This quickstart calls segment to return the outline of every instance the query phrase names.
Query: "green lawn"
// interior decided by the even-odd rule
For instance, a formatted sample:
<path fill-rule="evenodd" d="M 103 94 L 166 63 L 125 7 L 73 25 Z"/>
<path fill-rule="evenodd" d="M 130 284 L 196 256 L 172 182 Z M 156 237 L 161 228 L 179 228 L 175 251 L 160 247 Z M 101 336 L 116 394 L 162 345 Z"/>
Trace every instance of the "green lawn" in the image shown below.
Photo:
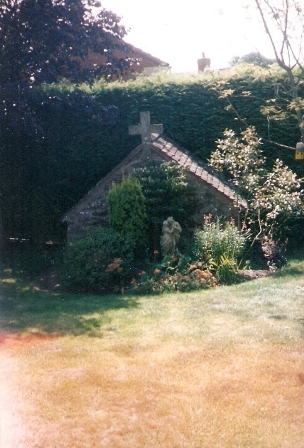
<path fill-rule="evenodd" d="M 8 268 L 2 269 L 0 288 L 1 366 L 2 394 L 1 407 L 3 448 L 23 448 L 162 447 L 272 447 L 304 448 L 304 258 L 294 258 L 280 273 L 232 286 L 223 286 L 199 292 L 142 297 L 115 295 L 108 296 L 76 295 L 43 291 L 33 283 L 20 277 Z"/>

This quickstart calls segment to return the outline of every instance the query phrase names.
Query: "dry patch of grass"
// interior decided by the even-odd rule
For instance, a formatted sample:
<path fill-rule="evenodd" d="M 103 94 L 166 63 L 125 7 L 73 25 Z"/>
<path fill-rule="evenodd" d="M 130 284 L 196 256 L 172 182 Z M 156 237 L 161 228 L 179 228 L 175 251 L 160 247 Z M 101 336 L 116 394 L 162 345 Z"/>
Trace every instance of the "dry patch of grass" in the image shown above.
<path fill-rule="evenodd" d="M 23 399 L 16 402 L 6 399 L 6 407 L 3 411 L 4 416 L 11 415 L 4 437 L 3 448 L 62 447 L 66 448 L 121 447 L 304 447 L 304 360 L 302 347 L 279 345 L 257 342 L 253 344 L 215 344 L 214 348 L 207 344 L 181 344 L 170 340 L 157 345 L 139 340 L 107 339 L 80 337 L 76 338 L 64 337 L 50 340 L 29 339 L 7 341 L 3 366 L 11 388 L 11 398 L 17 395 Z M 12 414 L 17 417 L 18 425 L 13 422 Z"/>
<path fill-rule="evenodd" d="M 6 333 L 1 342 L 1 382 L 2 448 L 91 448 L 95 447 L 124 448 L 160 447 L 277 448 L 304 448 L 304 355 L 303 346 L 304 314 L 304 290 L 303 263 L 295 263 L 278 275 L 238 285 L 189 294 L 173 294 L 157 297 L 127 298 L 69 297 L 56 294 L 43 295 L 19 288 L 15 296 L 11 288 L 8 302 L 16 312 L 16 323 L 11 327 L 12 313 L 7 307 L 1 321 Z"/>

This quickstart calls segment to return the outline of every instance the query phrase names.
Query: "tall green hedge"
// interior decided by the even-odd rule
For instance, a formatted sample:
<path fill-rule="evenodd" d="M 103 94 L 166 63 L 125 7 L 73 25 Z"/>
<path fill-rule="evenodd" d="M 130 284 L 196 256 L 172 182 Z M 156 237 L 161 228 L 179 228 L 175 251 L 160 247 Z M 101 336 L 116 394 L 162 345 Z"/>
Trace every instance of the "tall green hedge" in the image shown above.
<path fill-rule="evenodd" d="M 118 163 L 140 142 L 140 137 L 128 135 L 128 126 L 139 122 L 139 111 L 150 110 L 152 123 L 162 123 L 166 134 L 206 161 L 216 146 L 215 142 L 226 128 L 238 130 L 242 127 L 232 110 L 225 110 L 227 103 L 213 90 L 214 76 L 180 77 L 168 77 L 159 75 L 152 78 L 144 78 L 122 83 L 97 83 L 92 87 L 84 86 L 76 87 L 92 95 L 104 106 L 116 106 L 118 116 L 110 123 L 100 124 L 93 116 L 84 116 L 74 109 L 52 108 L 47 106 L 50 97 L 68 97 L 73 88 L 64 84 L 57 86 L 46 86 L 29 94 L 31 103 L 44 131 L 44 138 L 38 139 L 25 135 L 19 130 L 9 131 L 1 128 L 0 141 L 0 174 L 1 178 L 0 203 L 3 224 L 7 236 L 29 238 L 38 241 L 51 239 L 64 240 L 65 230 L 61 224 L 62 215 Z M 241 116 L 246 118 L 249 123 L 256 126 L 260 135 L 267 137 L 269 129 L 267 119 L 261 115 L 260 108 L 264 101 L 274 96 L 274 87 L 271 81 L 258 79 L 248 71 L 231 76 L 225 75 L 235 93 L 233 101 Z M 296 120 L 291 118 L 283 122 L 272 122 L 270 128 L 272 139 L 294 147 L 299 136 Z M 302 177 L 304 173 L 304 163 L 294 161 L 294 153 L 264 144 L 263 148 L 269 160 L 279 157 Z M 242 96 L 243 89 L 251 92 L 251 97 Z"/>

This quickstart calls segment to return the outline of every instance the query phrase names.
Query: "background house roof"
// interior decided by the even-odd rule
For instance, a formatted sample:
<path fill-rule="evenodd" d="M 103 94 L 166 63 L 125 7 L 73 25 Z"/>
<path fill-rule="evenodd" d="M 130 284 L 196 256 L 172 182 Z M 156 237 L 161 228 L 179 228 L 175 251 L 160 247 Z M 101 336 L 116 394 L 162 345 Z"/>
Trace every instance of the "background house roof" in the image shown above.
<path fill-rule="evenodd" d="M 147 53 L 140 49 L 131 45 L 132 44 L 126 44 L 130 49 L 131 53 L 133 53 L 135 57 L 139 58 L 143 58 L 146 59 L 151 62 L 151 66 L 155 66 L 170 67 L 170 64 L 161 60 L 158 58 L 148 53 Z"/>
<path fill-rule="evenodd" d="M 152 73 L 157 69 L 170 69 L 170 64 L 142 50 L 124 42 L 123 45 L 118 46 L 112 50 L 111 55 L 98 53 L 97 51 L 91 51 L 85 59 L 79 61 L 83 68 L 95 69 L 98 67 L 105 66 L 111 59 L 120 60 L 124 60 L 128 59 L 131 61 L 131 65 L 122 76 L 124 78 L 132 77 L 132 73 L 139 73 L 143 72 L 147 74 Z"/>

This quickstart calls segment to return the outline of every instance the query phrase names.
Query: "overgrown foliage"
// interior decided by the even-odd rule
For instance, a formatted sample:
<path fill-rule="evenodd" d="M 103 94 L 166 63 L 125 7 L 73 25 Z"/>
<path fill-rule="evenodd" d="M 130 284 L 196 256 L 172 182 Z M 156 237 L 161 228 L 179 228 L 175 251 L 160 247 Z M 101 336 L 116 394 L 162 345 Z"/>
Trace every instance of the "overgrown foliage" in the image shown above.
<path fill-rule="evenodd" d="M 179 222 L 185 235 L 191 231 L 193 227 L 193 217 L 196 212 L 198 205 L 198 201 L 197 196 L 193 188 L 188 183 L 185 170 L 172 162 L 166 162 L 162 163 L 154 162 L 150 162 L 146 167 L 137 169 L 135 175 L 139 180 L 145 200 L 146 210 L 147 214 L 148 230 L 150 240 L 149 244 L 151 253 L 155 250 L 160 250 L 159 243 L 163 221 L 172 215 L 175 220 Z"/>
<path fill-rule="evenodd" d="M 173 256 L 166 256 L 161 263 L 148 266 L 147 271 L 142 271 L 135 277 L 131 280 L 131 292 L 135 294 L 160 294 L 170 292 L 184 292 L 202 289 L 207 289 L 217 285 L 217 281 L 215 277 L 205 264 L 200 262 L 191 263 L 191 257 L 177 254 Z"/>
<path fill-rule="evenodd" d="M 111 229 L 100 228 L 93 231 L 85 237 L 76 240 L 68 244 L 64 250 L 63 255 L 60 272 L 60 276 L 64 286 L 72 291 L 81 292 L 107 293 L 114 290 L 118 291 L 123 286 L 124 282 L 132 278 L 134 258 L 134 242 L 125 235 L 123 236 Z"/>
<path fill-rule="evenodd" d="M 229 222 L 221 223 L 219 218 L 212 219 L 212 215 L 207 215 L 204 220 L 204 224 L 202 229 L 197 229 L 195 233 L 194 246 L 194 251 L 195 258 L 205 263 L 211 267 L 220 265 L 221 256 L 225 256 L 229 259 L 238 261 L 244 252 L 249 236 L 248 232 L 238 230 L 233 219 Z"/>
<path fill-rule="evenodd" d="M 114 58 L 112 53 L 114 48 L 125 48 L 126 44 L 122 40 L 127 31 L 120 24 L 120 19 L 116 14 L 101 7 L 99 2 L 88 0 L 20 0 L 16 1 L 4 0 L 0 2 L 0 116 L 2 127 L 14 133 L 19 130 L 32 137 L 42 139 L 45 134 L 37 105 L 32 100 L 33 86 L 57 82 L 65 77 L 74 82 L 92 82 L 97 77 L 107 78 L 116 77 L 130 66 L 128 58 L 118 60 Z M 83 101 L 77 101 L 72 95 L 69 99 L 62 95 L 50 96 L 43 104 L 55 110 L 62 105 L 69 109 L 77 104 L 78 111 L 86 115 L 89 107 L 91 111 L 90 116 L 95 115 L 97 119 L 101 116 L 101 105 L 95 102 L 94 98 L 79 91 L 77 96 Z M 108 64 L 94 65 L 88 68 L 82 61 L 92 51 L 108 56 Z"/>
<path fill-rule="evenodd" d="M 109 222 L 112 229 L 132 240 L 135 250 L 137 256 L 142 258 L 146 255 L 148 235 L 146 207 L 145 200 L 140 183 L 136 177 L 129 177 L 122 180 L 120 184 L 113 183 L 111 187 L 107 198 L 109 209 Z"/>
<path fill-rule="evenodd" d="M 217 93 L 219 100 L 223 101 L 223 105 L 226 111 L 234 114 L 235 119 L 242 131 L 251 126 L 256 128 L 260 137 L 269 150 L 269 154 L 272 159 L 274 158 L 274 150 L 279 157 L 292 161 L 297 141 L 301 140 L 301 131 L 302 127 L 293 111 L 293 105 L 290 92 L 290 87 L 288 78 L 282 69 L 277 64 L 273 64 L 266 68 L 252 64 L 242 64 L 234 66 L 234 70 L 237 76 L 241 73 L 247 73 L 250 79 L 249 83 L 235 83 L 233 76 L 225 79 L 215 80 L 211 88 Z M 286 132 L 292 123 L 293 124 L 289 131 L 294 137 L 288 139 Z M 267 86 L 267 94 L 264 93 L 264 88 L 260 88 L 261 84 Z M 302 93 L 299 89 L 297 92 L 300 101 Z M 254 84 L 259 83 L 259 88 L 257 91 Z M 252 109 L 257 106 L 256 112 Z"/>
<path fill-rule="evenodd" d="M 237 270 L 241 267 L 240 263 L 250 237 L 249 231 L 240 231 L 236 226 L 233 220 L 229 222 L 221 223 L 219 218 L 212 219 L 211 215 L 205 216 L 203 228 L 196 230 L 195 234 L 193 251 L 195 259 L 201 262 L 215 273 L 218 280 L 223 283 L 231 283 L 235 282 L 239 279 Z"/>
<path fill-rule="evenodd" d="M 300 2 L 296 0 L 255 0 L 255 4 L 263 25 L 266 35 L 270 42 L 277 63 L 287 75 L 289 87 L 287 91 L 287 100 L 284 106 L 296 116 L 299 130 L 301 134 L 301 139 L 304 145 L 304 129 L 303 122 L 304 102 L 300 94 L 300 90 L 303 82 L 304 72 L 303 58 L 304 54 L 303 41 L 304 17 L 304 9 Z M 273 102 L 280 98 L 279 90 L 277 90 L 276 95 Z"/>
<path fill-rule="evenodd" d="M 105 66 L 91 67 L 91 72 L 84 68 L 80 61 L 91 51 L 97 51 L 102 54 L 111 53 L 114 47 L 123 46 L 122 39 L 126 33 L 125 28 L 119 24 L 120 18 L 112 12 L 104 9 L 96 1 L 72 0 L 1 0 L 0 10 L 0 85 L 11 83 L 27 85 L 56 82 L 64 76 L 77 82 L 95 78 L 122 68 L 114 60 Z"/>
<path fill-rule="evenodd" d="M 254 239 L 272 239 L 276 241 L 286 239 L 286 231 L 288 227 L 288 223 L 293 217 L 303 215 L 303 209 L 301 185 L 295 173 L 285 165 L 279 159 L 275 160 L 272 170 L 268 170 L 265 165 L 266 161 L 259 148 L 261 141 L 257 136 L 254 128 L 249 128 L 241 133 L 241 137 L 237 137 L 234 131 L 228 129 L 224 133 L 225 138 L 218 141 L 218 149 L 211 154 L 210 164 L 215 170 L 228 173 L 234 183 L 239 189 L 239 193 L 245 196 L 248 205 L 244 223 L 249 225 Z"/>
<path fill-rule="evenodd" d="M 276 120 L 283 123 L 292 118 L 294 120 L 298 136 L 297 141 L 302 141 L 304 146 L 304 133 L 303 118 L 304 110 L 303 91 L 304 67 L 303 63 L 304 51 L 303 43 L 304 11 L 303 5 L 298 0 L 257 0 L 253 2 L 246 2 L 246 7 L 257 28 L 257 35 L 264 31 L 273 51 L 273 55 L 275 64 L 270 64 L 271 60 L 267 60 L 259 52 L 251 53 L 233 61 L 232 64 L 240 62 L 249 64 L 246 70 L 255 70 L 258 81 L 272 83 L 272 96 L 269 98 L 263 97 L 264 102 L 259 109 L 268 125 L 268 132 L 267 137 L 252 120 L 252 115 L 243 114 L 238 107 L 237 97 L 242 96 L 252 101 L 256 100 L 251 89 L 245 88 L 241 90 L 234 87 L 230 80 L 220 81 L 216 80 L 213 87 L 218 93 L 220 98 L 225 99 L 228 108 L 234 112 L 242 127 L 255 125 L 262 140 L 279 148 L 294 150 L 295 146 L 292 142 L 287 143 L 280 138 L 280 134 L 273 133 L 271 128 Z"/>

